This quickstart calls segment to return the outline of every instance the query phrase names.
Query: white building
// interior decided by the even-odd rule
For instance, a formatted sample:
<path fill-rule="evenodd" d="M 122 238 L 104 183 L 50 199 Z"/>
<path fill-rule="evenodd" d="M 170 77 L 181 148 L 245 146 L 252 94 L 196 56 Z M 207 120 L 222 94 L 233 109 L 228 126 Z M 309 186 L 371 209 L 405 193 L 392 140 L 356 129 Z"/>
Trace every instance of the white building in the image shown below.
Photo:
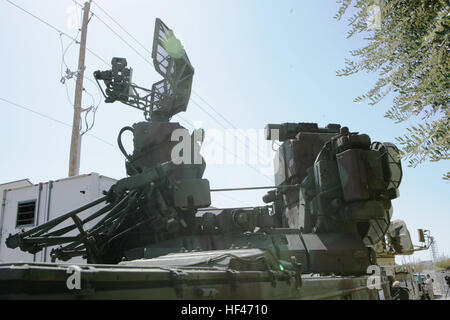
<path fill-rule="evenodd" d="M 22 251 L 18 248 L 12 249 L 6 247 L 5 241 L 10 234 L 14 234 L 23 230 L 28 230 L 95 200 L 103 196 L 103 191 L 107 191 L 117 180 L 94 173 L 42 183 L 32 184 L 26 179 L 0 185 L 2 198 L 0 214 L 0 262 L 15 262 L 19 261 L 32 262 L 51 262 L 50 256 L 51 248 L 47 248 L 33 255 Z M 80 214 L 79 217 L 85 217 L 105 205 L 102 203 Z M 59 229 L 72 223 L 71 218 L 55 228 Z M 73 258 L 70 262 L 86 262 L 79 258 Z M 87 223 L 87 227 L 94 225 L 99 218 Z M 77 234 L 76 229 L 67 235 Z"/>
<path fill-rule="evenodd" d="M 0 184 L 0 194 L 2 195 L 5 190 L 17 188 L 27 186 L 31 186 L 32 184 L 33 183 L 28 180 L 30 179 L 21 179 L 23 180 L 19 180 L 6 183 Z M 0 216 L 2 212 L 0 208 Z"/>

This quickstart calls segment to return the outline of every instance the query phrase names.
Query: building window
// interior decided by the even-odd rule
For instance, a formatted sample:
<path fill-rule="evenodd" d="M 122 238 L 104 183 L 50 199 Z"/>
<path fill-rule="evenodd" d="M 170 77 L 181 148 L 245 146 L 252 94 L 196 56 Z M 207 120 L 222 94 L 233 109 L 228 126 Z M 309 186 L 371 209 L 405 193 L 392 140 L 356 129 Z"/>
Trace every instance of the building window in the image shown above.
<path fill-rule="evenodd" d="M 16 227 L 30 226 L 34 225 L 35 218 L 36 200 L 31 200 L 29 201 L 19 202 L 18 204 L 17 217 Z"/>

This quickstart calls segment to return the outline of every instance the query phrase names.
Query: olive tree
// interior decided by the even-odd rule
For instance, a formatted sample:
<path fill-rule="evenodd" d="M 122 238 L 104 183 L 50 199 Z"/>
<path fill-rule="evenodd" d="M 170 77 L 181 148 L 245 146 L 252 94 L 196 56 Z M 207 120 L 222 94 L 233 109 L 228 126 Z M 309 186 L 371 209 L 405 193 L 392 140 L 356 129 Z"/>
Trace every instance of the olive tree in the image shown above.
<path fill-rule="evenodd" d="M 378 73 L 378 79 L 372 88 L 362 95 L 355 98 L 355 102 L 367 101 L 371 105 L 375 105 L 389 93 L 394 93 L 393 104 L 384 116 L 397 122 L 415 120 L 417 124 L 408 127 L 403 137 L 396 138 L 402 148 L 402 156 L 408 160 L 410 166 L 414 167 L 426 160 L 437 161 L 450 159 L 450 113 L 449 109 L 450 73 L 449 45 L 450 35 L 450 6 L 448 0 L 340 0 L 341 5 L 335 18 L 340 20 L 349 12 L 347 38 L 360 34 L 366 35 L 364 47 L 350 52 L 352 59 L 346 59 L 344 68 L 337 71 L 337 76 L 347 76 L 363 71 Z M 446 172 L 443 179 L 450 180 L 450 172 Z"/>

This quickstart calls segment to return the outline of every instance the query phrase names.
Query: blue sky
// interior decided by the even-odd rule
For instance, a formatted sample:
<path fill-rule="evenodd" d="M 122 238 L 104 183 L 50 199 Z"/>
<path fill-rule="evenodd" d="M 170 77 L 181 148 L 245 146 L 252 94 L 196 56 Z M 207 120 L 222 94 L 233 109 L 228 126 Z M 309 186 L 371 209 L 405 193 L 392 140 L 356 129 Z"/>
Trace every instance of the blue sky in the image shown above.
<path fill-rule="evenodd" d="M 182 117 L 192 123 L 199 122 L 206 130 L 223 129 L 200 108 L 213 114 L 204 100 L 239 129 L 262 129 L 268 123 L 297 122 L 316 122 L 323 126 L 329 123 L 339 123 L 359 132 L 369 134 L 374 141 L 392 141 L 405 132 L 406 124 L 396 124 L 382 116 L 392 103 L 392 96 L 373 107 L 365 103 L 357 104 L 352 100 L 370 88 L 377 78 L 371 74 L 360 74 L 345 78 L 336 77 L 335 73 L 349 56 L 348 51 L 362 46 L 362 38 L 346 39 L 347 22 L 333 19 L 339 5 L 332 0 L 313 1 L 287 0 L 283 1 L 247 0 L 145 1 L 141 0 L 117 1 L 97 0 L 99 4 L 149 50 L 151 46 L 155 18 L 159 17 L 172 29 L 183 44 L 195 69 L 192 100 Z M 60 38 L 58 33 L 6 2 L 0 1 L 0 27 L 2 74 L 0 81 L 0 97 L 17 103 L 68 124 L 72 124 L 72 109 L 60 76 L 62 56 Z M 0 100 L 1 164 L 0 183 L 29 177 L 34 183 L 67 176 L 71 129 L 63 124 L 41 117 Z M 399 199 L 394 200 L 394 219 L 405 219 L 410 230 L 413 240 L 417 244 L 417 228 L 431 229 L 437 240 L 439 252 L 450 254 L 449 202 L 450 186 L 440 178 L 449 166 L 448 162 L 426 163 L 414 169 L 404 165 L 404 176 Z M 124 158 L 114 146 L 118 131 L 123 127 L 143 120 L 142 113 L 120 103 L 106 104 L 102 102 L 98 109 L 92 134 L 110 143 L 105 143 L 87 135 L 82 140 L 81 173 L 97 172 L 118 179 L 125 176 Z M 145 87 L 160 79 L 155 70 L 94 16 L 89 23 L 88 48 L 109 62 L 113 56 L 125 57 L 134 70 L 134 82 Z M 273 176 L 259 173 L 260 165 L 208 165 L 205 174 L 215 188 L 272 185 Z M 70 26 L 76 9 L 72 0 L 11 0 L 72 36 L 78 32 Z M 213 204 L 218 207 L 262 204 L 263 191 L 213 194 Z M 150 61 L 150 55 L 122 31 L 94 4 L 91 9 Z M 86 75 L 91 77 L 94 70 L 109 68 L 100 60 L 88 52 L 86 59 Z M 64 57 L 72 72 L 77 67 L 78 45 L 71 45 Z M 97 103 L 100 98 L 96 87 L 87 81 L 85 87 Z M 73 100 L 74 79 L 69 84 L 69 100 Z M 429 259 L 429 252 L 414 254 L 416 258 Z M 91 97 L 85 94 L 83 107 L 91 105 Z M 193 129 L 177 116 L 173 120 L 178 120 L 188 128 Z M 63 37 L 64 50 L 71 41 Z M 222 120 L 222 126 L 231 127 Z M 126 139 L 129 147 L 131 138 Z"/>

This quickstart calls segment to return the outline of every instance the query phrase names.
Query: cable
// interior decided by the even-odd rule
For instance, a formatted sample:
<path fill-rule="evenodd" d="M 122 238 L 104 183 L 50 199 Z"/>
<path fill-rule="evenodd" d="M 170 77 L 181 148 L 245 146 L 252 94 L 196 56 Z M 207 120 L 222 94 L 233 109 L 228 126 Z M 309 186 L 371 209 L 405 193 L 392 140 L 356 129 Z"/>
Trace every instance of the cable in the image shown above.
<path fill-rule="evenodd" d="M 7 2 L 21 10 L 54 30 L 60 34 L 60 36 L 63 35 L 70 39 L 79 45 L 79 41 L 49 23 L 9 0 L 6 0 Z M 115 34 L 131 48 L 142 58 L 148 63 L 153 66 L 154 65 L 144 57 L 133 47 L 116 32 L 110 27 L 102 20 L 96 15 L 94 16 L 104 24 Z M 108 66 L 111 67 L 111 64 L 104 59 L 86 46 L 86 50 Z M 182 120 L 187 122 L 189 124 L 194 127 L 194 125 L 183 117 L 179 116 Z M 83 6 L 76 1 L 74 0 L 72 1 L 83 8 Z M 96 4 L 102 11 L 106 13 L 106 11 L 101 8 L 98 4 Z M 135 41 L 136 41 L 142 46 L 144 46 L 133 37 Z M 122 28 L 120 29 L 126 30 L 122 26 L 118 25 Z M 127 31 L 126 34 L 130 35 Z"/>
<path fill-rule="evenodd" d="M 26 13 L 42 23 L 53 29 L 61 35 L 63 35 L 70 39 L 79 45 L 79 42 L 74 38 L 42 19 L 23 8 L 13 2 L 9 0 L 6 0 L 7 2 Z M 142 58 L 148 63 L 153 66 L 154 65 L 145 58 L 135 49 L 111 28 L 102 20 L 96 15 L 97 19 L 102 22 L 114 33 L 129 46 Z M 111 67 L 111 64 L 109 63 L 100 56 L 86 46 L 87 51 L 108 66 Z M 27 110 L 33 112 L 37 114 L 58 122 L 65 125 L 71 126 L 67 124 L 53 118 L 48 117 L 32 110 L 21 107 Z M 252 168 L 267 179 L 272 180 L 260 172 L 260 171 L 249 164 L 245 164 Z M 103 142 L 115 147 L 115 146 L 106 141 L 91 134 L 88 134 Z M 194 127 L 194 125 L 183 117 L 178 116 L 189 124 Z M 13 103 L 4 99 L 1 99 L 9 103 L 17 105 Z M 75 3 L 80 4 L 75 1 Z M 243 159 L 237 158 L 241 160 Z"/>
<path fill-rule="evenodd" d="M 60 34 L 60 38 L 62 53 L 62 58 L 61 71 L 61 75 L 62 73 L 62 65 L 64 65 L 68 70 L 68 66 L 66 62 L 65 61 L 65 56 L 68 50 L 72 45 L 74 43 L 78 43 L 78 37 L 81 31 L 79 30 L 76 35 L 75 37 L 69 44 L 64 51 L 64 48 L 62 40 L 62 34 Z"/>
<path fill-rule="evenodd" d="M 102 96 L 100 90 L 96 84 L 91 78 L 83 77 L 84 80 L 87 80 L 91 82 L 97 88 L 99 95 L 99 99 L 97 105 L 95 105 L 95 101 L 94 97 L 89 91 L 84 88 L 83 89 L 84 93 L 85 92 L 91 97 L 92 101 L 92 106 L 83 111 L 87 112 L 86 113 L 85 116 L 85 120 L 86 128 L 84 132 L 80 133 L 81 137 L 82 136 L 92 129 L 94 127 L 96 118 L 96 113 L 102 99 Z M 88 123 L 87 118 L 90 112 L 92 112 L 92 122 L 90 126 Z"/>
<path fill-rule="evenodd" d="M 83 132 L 82 126 L 82 122 L 80 122 L 80 136 L 82 136 L 92 129 L 95 123 L 95 118 L 96 112 L 101 102 L 102 96 L 100 90 L 96 84 L 92 79 L 83 76 L 83 79 L 89 81 L 94 84 L 94 87 L 96 87 L 99 94 L 99 99 L 97 105 L 93 95 L 83 86 L 83 91 L 91 97 L 92 101 L 92 106 L 83 110 L 86 112 L 84 118 L 85 125 L 85 129 Z M 60 82 L 65 86 L 66 96 L 68 101 L 72 108 L 74 107 L 74 103 L 70 100 L 68 84 L 66 80 L 73 79 L 74 75 L 78 76 L 78 72 L 72 72 L 65 61 L 65 56 L 68 50 L 72 45 L 75 41 L 73 39 L 65 49 L 63 44 L 62 35 L 60 33 L 60 42 L 61 46 L 62 58 L 60 72 L 61 78 Z M 90 126 L 87 119 L 89 114 L 92 110 L 93 118 L 92 123 Z M 63 75 L 63 64 L 66 68 L 66 75 Z M 80 33 L 80 29 L 76 34 L 75 39 L 77 39 Z"/>
<path fill-rule="evenodd" d="M 138 44 L 147 52 L 151 55 L 153 53 L 150 51 L 139 41 L 131 34 L 120 24 L 111 16 L 99 5 L 98 5 L 96 1 L 93 1 L 93 4 L 96 6 L 109 18 L 117 25 L 118 25 L 121 30 L 123 31 L 129 36 Z"/>
<path fill-rule="evenodd" d="M 92 3 L 96 6 L 109 18 L 123 31 L 129 36 L 138 44 L 148 53 L 151 55 L 153 53 L 149 50 L 139 41 L 130 33 L 119 23 L 109 14 L 95 1 Z M 221 114 L 216 110 L 204 99 L 197 93 L 193 90 L 191 91 L 197 96 L 215 112 L 223 119 L 234 128 L 236 128 L 234 125 Z M 134 47 L 133 50 L 135 50 Z"/>
<path fill-rule="evenodd" d="M 83 123 L 80 123 L 80 136 L 82 136 L 92 129 L 95 123 L 96 112 L 100 104 L 102 99 L 102 95 L 99 88 L 94 81 L 87 77 L 83 75 L 83 80 L 87 80 L 91 82 L 97 90 L 99 95 L 99 99 L 97 105 L 93 95 L 83 86 L 83 91 L 91 97 L 92 101 L 92 105 L 88 108 L 82 108 L 82 112 L 85 112 L 84 119 L 85 126 L 85 130 L 82 129 Z M 65 60 L 65 56 L 70 47 L 75 43 L 79 43 L 77 39 L 81 32 L 79 28 L 78 31 L 74 38 L 68 45 L 65 50 L 63 42 L 62 35 L 60 32 L 60 39 L 62 55 L 61 68 L 60 67 L 61 79 L 61 83 L 65 84 L 66 94 L 67 98 L 70 105 L 74 108 L 74 103 L 70 100 L 68 85 L 66 80 L 72 79 L 76 74 L 77 78 L 80 73 L 71 71 Z M 75 5 L 76 15 L 77 13 L 77 19 L 79 20 L 77 5 L 80 5 L 82 11 L 84 8 L 77 1 L 73 0 L 72 1 Z M 93 118 L 92 122 L 89 126 L 88 119 L 88 115 L 92 110 Z M 63 64 L 66 68 L 66 75 L 63 75 Z M 80 21 L 78 21 L 78 25 L 80 26 Z"/>
<path fill-rule="evenodd" d="M 65 55 L 70 47 L 76 41 L 72 40 L 71 43 L 64 50 L 64 46 L 62 38 L 62 34 L 59 34 L 60 41 L 61 47 L 61 56 L 62 54 L 61 62 L 60 73 L 61 79 L 60 81 L 65 87 L 67 99 L 72 108 L 74 107 L 74 103 L 71 100 L 69 95 L 68 86 L 66 82 L 66 80 L 70 78 L 69 77 L 68 73 L 70 72 L 68 67 L 65 61 Z M 66 68 L 66 76 L 63 75 L 63 64 Z M 76 35 L 76 39 L 78 37 L 79 33 Z"/>
<path fill-rule="evenodd" d="M 49 120 L 51 120 L 67 127 L 72 128 L 72 125 L 69 124 L 57 119 L 34 110 L 19 104 L 6 99 L 0 97 L 0 101 L 1 100 L 9 104 L 25 110 L 40 116 Z M 115 149 L 119 148 L 117 146 L 101 138 L 90 133 L 88 133 L 88 135 L 106 144 L 115 148 Z"/>
<path fill-rule="evenodd" d="M 140 57 L 146 62 L 153 67 L 153 63 L 145 58 L 142 54 L 138 51 L 129 43 L 113 29 L 102 19 L 96 14 L 91 10 L 92 15 L 96 18 L 113 33 L 121 40 L 130 48 Z M 125 32 L 147 51 L 151 53 L 151 52 L 146 49 L 141 43 L 128 32 L 118 23 L 108 14 L 107 14 L 105 10 L 101 8 L 98 4 L 94 2 L 94 4 L 112 20 Z M 194 128 L 195 128 L 194 124 L 193 124 L 189 121 L 180 115 L 178 115 L 180 119 L 181 119 L 187 123 Z M 81 7 L 83 7 L 81 4 L 74 0 L 73 1 Z"/>
<path fill-rule="evenodd" d="M 225 146 L 226 145 L 222 145 L 223 149 L 227 152 L 234 155 L 237 159 L 243 161 L 243 163 L 247 166 L 251 168 L 265 178 L 271 182 L 272 182 L 272 179 L 271 179 L 265 175 L 260 172 L 260 170 L 250 164 L 245 162 L 245 160 L 241 158 L 236 154 L 228 150 Z"/>
<path fill-rule="evenodd" d="M 234 125 L 219 112 L 213 107 L 204 99 L 197 93 L 193 90 L 192 92 L 201 100 L 208 106 L 225 121 L 232 127 L 236 129 L 237 129 Z"/>
<path fill-rule="evenodd" d="M 301 185 L 299 184 L 295 184 L 297 185 L 274 186 L 254 187 L 250 187 L 232 188 L 214 189 L 210 189 L 210 192 L 216 192 L 237 191 L 244 191 L 253 190 L 274 189 L 293 188 L 297 188 Z M 223 194 L 224 193 L 215 193 L 218 195 L 240 203 L 245 206 L 249 205 L 240 200 L 231 196 Z"/>
<path fill-rule="evenodd" d="M 140 53 L 122 37 L 115 31 L 97 15 L 93 12 L 91 11 L 93 16 L 95 17 L 112 32 L 120 39 L 130 48 L 137 54 L 145 61 L 151 65 L 153 66 L 151 62 L 150 62 Z"/>
<path fill-rule="evenodd" d="M 83 90 L 83 91 L 91 97 L 92 101 L 92 106 L 84 110 L 81 111 L 84 112 L 85 112 L 84 121 L 85 121 L 86 129 L 82 132 L 80 132 L 80 136 L 82 136 L 92 129 L 95 123 L 95 120 L 96 112 L 100 103 L 95 106 L 95 100 L 92 94 L 88 92 L 84 87 Z M 89 125 L 87 118 L 89 114 L 92 110 L 93 118 L 91 125 Z"/>
<path fill-rule="evenodd" d="M 47 119 L 58 123 L 67 127 L 72 128 L 72 125 L 69 124 L 52 117 L 36 111 L 19 104 L 0 97 L 0 100 L 17 107 Z M 115 149 L 118 147 L 111 143 L 90 133 L 88 133 L 88 135 L 106 144 L 115 148 Z M 248 205 L 246 204 L 240 200 L 235 198 L 228 195 L 220 194 L 219 192 L 219 196 L 221 196 L 240 203 L 244 205 Z M 210 190 L 213 191 L 222 191 L 219 189 L 217 190 Z M 94 116 L 95 118 L 95 114 L 94 112 Z"/>
<path fill-rule="evenodd" d="M 251 187 L 230 188 L 214 189 L 210 189 L 210 192 L 217 192 L 236 191 L 246 191 L 255 190 L 274 189 L 285 189 L 298 188 L 302 185 L 300 184 L 295 184 L 293 185 L 289 185 L 271 186 Z"/>
<path fill-rule="evenodd" d="M 81 28 L 81 23 L 82 25 L 81 18 L 81 13 L 79 16 L 78 11 L 79 10 L 76 10 L 76 14 L 78 26 L 79 31 Z M 73 1 L 75 5 L 75 10 L 76 8 L 77 3 L 78 5 L 77 1 L 73 0 Z"/>
<path fill-rule="evenodd" d="M 201 105 L 191 98 L 190 101 L 191 101 L 203 111 L 211 118 L 217 123 L 224 129 L 226 130 L 227 129 L 221 122 L 217 120 L 217 118 L 212 115 L 207 111 Z M 238 140 L 240 142 L 246 147 L 248 151 L 252 151 L 250 147 L 247 142 L 248 141 L 242 140 L 240 136 L 236 136 L 236 137 Z M 261 157 L 260 151 L 256 146 L 254 150 L 256 152 L 259 157 L 263 158 L 265 157 Z M 224 118 L 235 130 L 240 130 L 230 122 Z M 211 109 L 220 115 L 216 110 L 211 107 Z"/>
<path fill-rule="evenodd" d="M 64 35 L 78 44 L 79 42 L 74 38 L 65 33 L 59 29 L 50 24 L 44 20 L 31 13 L 25 9 L 19 6 L 10 0 L 5 0 L 9 3 L 33 17 L 59 33 L 60 35 Z M 142 58 L 148 63 L 152 66 L 154 65 L 146 59 L 135 49 L 102 20 L 96 15 L 97 19 L 102 22 L 115 34 L 123 41 L 129 46 Z M 100 60 L 110 67 L 111 67 L 111 64 L 107 62 L 97 54 L 88 48 L 86 46 L 86 50 L 95 56 Z M 272 180 L 263 174 L 257 169 L 244 161 L 244 163 L 246 165 L 252 168 L 267 179 L 271 181 Z M 194 125 L 182 117 L 178 116 L 192 126 Z M 81 5 L 74 0 L 73 1 L 79 5 Z M 242 161 L 237 155 L 235 156 Z M 226 150 L 224 146 L 225 151 Z"/>
<path fill-rule="evenodd" d="M 191 91 L 200 99 L 213 111 L 218 115 L 225 121 L 233 128 L 236 130 L 239 130 L 236 126 L 227 119 L 218 111 L 214 108 L 205 100 L 199 95 L 194 91 Z M 191 99 L 194 103 L 196 105 L 211 117 L 225 129 L 226 129 L 218 120 L 209 113 L 194 100 Z M 252 151 L 249 149 L 251 149 L 247 142 L 248 141 L 242 141 L 238 135 L 238 140 L 244 145 L 246 146 L 249 151 Z M 259 157 L 263 158 L 265 156 L 261 157 L 261 155 L 260 150 L 256 147 L 254 149 Z"/>
<path fill-rule="evenodd" d="M 248 204 L 243 202 L 243 201 L 240 200 L 231 196 L 219 193 L 217 194 L 222 197 L 223 197 L 241 204 L 245 206 L 248 206 Z"/>
<path fill-rule="evenodd" d="M 178 115 L 179 118 L 186 122 L 191 126 L 194 128 L 195 128 L 194 124 L 191 123 L 193 122 L 191 122 L 180 115 Z"/>
<path fill-rule="evenodd" d="M 112 32 L 137 54 L 146 62 L 153 67 L 153 63 L 148 60 L 141 54 L 130 44 L 104 21 L 97 15 L 93 12 L 91 13 Z M 128 35 L 140 45 L 146 51 L 151 54 L 150 50 L 149 50 L 141 43 L 134 37 L 111 16 L 101 6 L 94 2 L 95 5 L 116 24 Z M 198 94 L 194 91 L 193 91 L 204 103 L 229 124 L 234 128 L 237 129 L 234 125 L 208 103 Z M 221 126 L 226 129 L 219 120 L 209 113 L 194 100 L 190 100 Z M 270 181 L 273 181 L 257 169 L 249 164 L 245 163 L 245 161 L 238 157 L 236 154 L 232 153 L 246 165 L 254 169 L 260 174 Z M 250 152 L 251 149 L 247 142 L 243 142 L 239 137 L 237 137 L 239 142 L 243 144 Z M 180 116 L 180 118 L 184 120 L 193 126 L 194 125 Z M 259 149 L 255 151 L 259 154 Z M 257 155 L 261 156 L 260 154 Z"/>
<path fill-rule="evenodd" d="M 106 27 L 113 33 L 121 40 L 138 55 L 145 61 L 151 65 L 153 66 L 151 62 L 149 61 L 139 52 L 121 36 L 96 14 L 91 9 L 91 14 L 96 18 Z M 72 1 L 74 2 L 80 6 L 83 7 L 81 4 L 74 0 Z M 105 11 L 97 5 L 102 11 L 106 13 L 106 11 Z M 105 14 L 109 17 L 113 20 L 108 14 Z M 123 30 L 125 29 L 119 25 Z M 126 33 L 129 35 L 130 35 L 128 32 Z"/>
<path fill-rule="evenodd" d="M 239 207 L 221 208 L 212 208 L 214 207 L 207 208 L 203 208 L 197 209 L 198 212 L 211 211 L 228 210 L 232 210 L 249 209 L 253 209 L 256 207 L 254 206 L 250 206 L 246 207 Z M 271 206 L 257 206 L 260 207 L 271 208 Z"/>
<path fill-rule="evenodd" d="M 46 25 L 62 35 L 63 35 L 79 44 L 79 42 L 75 39 L 69 35 L 54 26 L 23 8 L 13 2 L 9 0 L 6 0 L 7 2 L 21 10 L 29 15 L 33 17 L 42 23 Z M 86 46 L 86 50 L 104 63 L 111 68 L 111 64 L 107 62 L 97 54 L 93 51 L 87 47 Z"/>

